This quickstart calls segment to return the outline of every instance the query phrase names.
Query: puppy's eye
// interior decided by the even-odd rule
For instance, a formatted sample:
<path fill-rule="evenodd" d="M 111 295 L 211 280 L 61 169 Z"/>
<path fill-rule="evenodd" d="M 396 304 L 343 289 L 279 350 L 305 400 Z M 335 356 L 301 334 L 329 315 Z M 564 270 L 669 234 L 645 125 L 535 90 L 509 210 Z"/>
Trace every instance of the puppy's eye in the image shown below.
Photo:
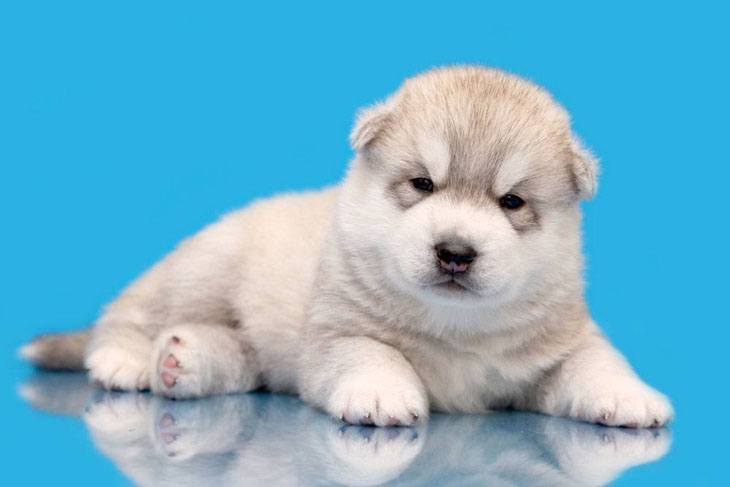
<path fill-rule="evenodd" d="M 429 193 L 433 193 L 433 183 L 431 179 L 427 178 L 414 178 L 410 180 L 410 181 L 414 188 L 420 191 Z"/>
<path fill-rule="evenodd" d="M 512 194 L 506 194 L 499 199 L 499 203 L 501 207 L 510 210 L 516 210 L 523 206 L 525 202 L 522 198 L 516 195 Z"/>

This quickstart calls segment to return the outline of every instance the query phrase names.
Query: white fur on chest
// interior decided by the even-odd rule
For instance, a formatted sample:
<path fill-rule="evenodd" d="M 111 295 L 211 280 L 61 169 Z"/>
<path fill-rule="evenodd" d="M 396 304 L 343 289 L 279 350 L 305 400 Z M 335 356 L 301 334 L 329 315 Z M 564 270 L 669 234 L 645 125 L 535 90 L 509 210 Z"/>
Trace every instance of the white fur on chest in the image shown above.
<path fill-rule="evenodd" d="M 451 346 L 441 343 L 416 343 L 402 346 L 401 350 L 411 363 L 426 387 L 433 409 L 445 411 L 482 412 L 491 409 L 496 409 L 508 406 L 521 398 L 530 385 L 541 374 L 541 369 L 535 363 L 524 363 L 517 367 L 513 362 L 504 358 L 497 347 L 487 347 Z"/>

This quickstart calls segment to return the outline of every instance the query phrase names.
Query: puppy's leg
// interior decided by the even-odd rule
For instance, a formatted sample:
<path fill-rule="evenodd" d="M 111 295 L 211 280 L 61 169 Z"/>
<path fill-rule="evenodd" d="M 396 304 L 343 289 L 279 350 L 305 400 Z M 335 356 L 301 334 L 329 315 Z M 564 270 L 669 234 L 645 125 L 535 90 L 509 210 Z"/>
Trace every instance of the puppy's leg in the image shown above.
<path fill-rule="evenodd" d="M 253 349 L 246 344 L 239 330 L 217 325 L 186 324 L 168 328 L 162 331 L 156 339 L 152 348 L 150 367 L 152 371 L 151 388 L 153 392 L 172 398 L 189 398 L 217 394 L 248 391 L 258 387 L 260 372 Z"/>
<path fill-rule="evenodd" d="M 106 318 L 95 327 L 92 333 L 92 338 L 87 349 L 84 363 L 89 372 L 90 379 L 108 389 L 131 390 L 145 390 L 150 388 L 150 380 L 149 357 L 152 347 L 152 341 L 149 335 L 136 326 L 129 324 L 124 320 L 119 321 Z"/>
<path fill-rule="evenodd" d="M 428 415 L 428 402 L 424 386 L 411 365 L 399 351 L 387 345 L 366 337 L 348 337 L 334 339 L 318 347 L 314 347 L 305 353 L 300 376 L 301 394 L 303 399 L 323 409 L 334 416 L 352 424 L 374 424 L 379 426 L 398 425 L 409 425 Z"/>
<path fill-rule="evenodd" d="M 665 425 L 673 416 L 672 407 L 666 397 L 647 385 L 638 377 L 624 358 L 604 338 L 596 332 L 589 335 L 581 345 L 544 379 L 535 398 L 537 410 L 548 414 L 574 417 L 581 420 L 615 426 L 638 427 L 655 427 Z"/>

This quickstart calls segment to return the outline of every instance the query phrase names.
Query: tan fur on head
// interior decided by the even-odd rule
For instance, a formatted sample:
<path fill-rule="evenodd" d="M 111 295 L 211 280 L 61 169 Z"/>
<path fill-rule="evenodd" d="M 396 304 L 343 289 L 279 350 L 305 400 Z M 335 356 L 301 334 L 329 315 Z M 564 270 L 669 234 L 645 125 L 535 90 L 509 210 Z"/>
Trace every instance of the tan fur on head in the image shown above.
<path fill-rule="evenodd" d="M 357 116 L 356 121 L 350 136 L 350 143 L 352 148 L 359 151 L 364 150 L 378 135 L 385 127 L 388 121 L 388 118 L 392 110 L 392 101 L 384 101 L 360 110 Z"/>
<path fill-rule="evenodd" d="M 454 147 L 450 156 L 454 158 L 463 157 L 477 149 L 479 145 L 490 146 L 494 149 L 491 156 L 495 158 L 508 157 L 511 151 L 523 151 L 527 153 L 553 154 L 555 158 L 563 158 L 572 175 L 577 196 L 584 199 L 592 197 L 597 186 L 598 165 L 595 158 L 572 132 L 568 113 L 544 89 L 522 78 L 494 69 L 470 66 L 455 66 L 435 69 L 406 80 L 397 93 L 386 100 L 360 111 L 350 136 L 351 147 L 362 152 L 379 143 L 387 144 L 398 137 L 397 130 L 407 137 L 415 137 L 417 132 L 430 129 L 435 133 L 447 134 L 452 141 L 470 132 L 472 139 L 467 147 Z"/>
<path fill-rule="evenodd" d="M 598 161 L 594 155 L 588 150 L 583 145 L 576 135 L 574 136 L 571 144 L 571 148 L 573 155 L 573 172 L 576 179 L 576 184 L 579 196 L 584 199 L 591 199 L 595 194 L 598 187 L 598 180 L 599 168 Z"/>

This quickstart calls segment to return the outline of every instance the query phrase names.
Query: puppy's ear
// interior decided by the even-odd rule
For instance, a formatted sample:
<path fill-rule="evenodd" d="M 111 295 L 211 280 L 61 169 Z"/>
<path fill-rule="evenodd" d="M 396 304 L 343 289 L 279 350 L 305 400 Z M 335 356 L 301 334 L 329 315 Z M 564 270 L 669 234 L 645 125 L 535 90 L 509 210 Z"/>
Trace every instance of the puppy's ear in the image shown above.
<path fill-rule="evenodd" d="M 357 115 L 355 124 L 350 135 L 350 143 L 352 148 L 357 151 L 365 149 L 385 128 L 390 118 L 393 107 L 392 101 L 388 100 L 360 110 Z"/>
<path fill-rule="evenodd" d="M 571 143 L 572 164 L 572 168 L 578 195 L 581 199 L 589 199 L 593 197 L 597 191 L 598 181 L 599 167 L 597 158 L 587 149 L 583 145 L 578 136 L 573 136 Z"/>

